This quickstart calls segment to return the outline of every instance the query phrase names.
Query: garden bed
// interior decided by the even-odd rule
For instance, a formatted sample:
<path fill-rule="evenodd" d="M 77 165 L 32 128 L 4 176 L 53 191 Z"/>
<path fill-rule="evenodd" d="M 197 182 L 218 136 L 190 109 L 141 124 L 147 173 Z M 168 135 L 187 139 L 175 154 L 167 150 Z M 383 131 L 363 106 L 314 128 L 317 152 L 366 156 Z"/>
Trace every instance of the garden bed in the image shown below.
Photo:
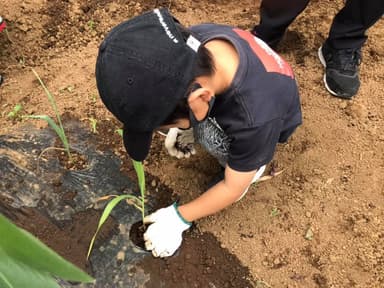
<path fill-rule="evenodd" d="M 166 260 L 155 259 L 149 254 L 134 250 L 127 238 L 129 225 L 141 216 L 133 208 L 121 203 L 101 232 L 89 262 L 85 260 L 88 246 L 96 227 L 102 207 L 94 207 L 94 200 L 113 191 L 137 191 L 136 175 L 122 145 L 121 138 L 116 132 L 121 126 L 104 107 L 97 94 L 94 71 L 98 45 L 111 27 L 158 4 L 167 7 L 186 25 L 207 22 L 225 23 L 249 29 L 258 21 L 259 1 L 146 1 L 78 0 L 68 1 L 16 0 L 3 2 L 0 12 L 8 24 L 9 40 L 4 33 L 0 34 L 0 72 L 5 78 L 0 90 L 0 103 L 2 110 L 0 117 L 0 183 L 0 211 L 20 226 L 30 231 L 58 253 L 96 277 L 100 287 L 112 287 L 115 282 L 125 287 L 124 281 L 146 282 L 145 287 L 158 287 L 159 282 L 168 287 L 384 287 L 384 137 L 384 99 L 384 24 L 382 19 L 368 32 L 369 38 L 363 50 L 363 61 L 360 68 L 362 84 L 358 96 L 351 101 L 344 101 L 329 95 L 322 84 L 323 69 L 315 53 L 326 37 L 333 17 L 343 5 L 342 1 L 313 1 L 291 26 L 278 51 L 293 67 L 300 89 L 304 122 L 287 144 L 278 147 L 274 160 L 284 172 L 270 180 L 252 187 L 243 199 L 220 213 L 197 221 L 195 228 L 187 233 L 179 254 Z M 186 160 L 171 159 L 164 149 L 163 136 L 156 134 L 145 167 L 150 204 L 159 207 L 175 199 L 186 202 L 199 195 L 220 168 L 215 161 L 198 147 L 198 154 Z M 61 145 L 43 121 L 7 117 L 18 103 L 22 106 L 21 114 L 54 114 L 40 85 L 31 71 L 31 66 L 35 69 L 55 97 L 70 141 L 87 156 L 78 167 L 65 167 L 53 151 L 45 154 L 37 171 L 37 157 L 44 147 Z M 94 189 L 94 181 L 84 182 L 84 172 L 95 166 L 103 175 L 97 183 L 103 189 Z M 109 258 L 114 260 L 107 273 L 97 269 Z M 91 124 L 95 119 L 97 123 L 95 132 Z M 159 194 L 167 200 L 155 199 Z"/>

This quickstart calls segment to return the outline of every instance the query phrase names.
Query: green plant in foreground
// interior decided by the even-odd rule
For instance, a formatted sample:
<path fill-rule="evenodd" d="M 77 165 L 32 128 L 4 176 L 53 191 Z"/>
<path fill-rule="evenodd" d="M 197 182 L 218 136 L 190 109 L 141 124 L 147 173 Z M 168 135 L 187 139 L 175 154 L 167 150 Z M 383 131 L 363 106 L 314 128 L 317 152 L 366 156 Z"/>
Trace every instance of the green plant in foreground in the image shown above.
<path fill-rule="evenodd" d="M 32 71 L 36 77 L 43 88 L 54 111 L 56 117 L 57 123 L 50 117 L 46 115 L 31 115 L 23 116 L 23 117 L 35 119 L 45 120 L 57 134 L 62 142 L 65 151 L 66 151 L 70 161 L 72 160 L 69 143 L 64 130 L 59 112 L 57 107 L 56 102 L 53 96 L 47 88 L 37 73 L 32 67 L 31 69 Z"/>
<path fill-rule="evenodd" d="M 94 279 L 77 267 L 60 256 L 28 232 L 18 227 L 1 214 L 0 215 L 0 287 L 5 288 L 17 288 L 21 287 L 36 288 L 58 288 L 60 287 L 55 280 L 55 277 L 70 281 L 85 282 L 92 282 Z"/>
<path fill-rule="evenodd" d="M 12 110 L 12 111 L 7 114 L 7 116 L 8 118 L 16 120 L 21 118 L 21 112 L 23 109 L 22 105 L 20 104 L 16 104 Z"/>
<path fill-rule="evenodd" d="M 134 168 L 136 172 L 138 179 L 138 183 L 140 191 L 141 196 L 137 197 L 133 195 L 128 194 L 120 195 L 108 195 L 99 199 L 100 200 L 104 200 L 113 197 L 113 199 L 108 203 L 104 209 L 98 224 L 97 230 L 91 240 L 88 251 L 87 255 L 87 259 L 88 259 L 92 249 L 95 240 L 98 233 L 102 226 L 105 222 L 115 206 L 122 200 L 128 200 L 127 203 L 131 204 L 141 212 L 142 221 L 144 221 L 145 213 L 145 177 L 144 173 L 143 164 L 138 161 L 132 160 Z"/>

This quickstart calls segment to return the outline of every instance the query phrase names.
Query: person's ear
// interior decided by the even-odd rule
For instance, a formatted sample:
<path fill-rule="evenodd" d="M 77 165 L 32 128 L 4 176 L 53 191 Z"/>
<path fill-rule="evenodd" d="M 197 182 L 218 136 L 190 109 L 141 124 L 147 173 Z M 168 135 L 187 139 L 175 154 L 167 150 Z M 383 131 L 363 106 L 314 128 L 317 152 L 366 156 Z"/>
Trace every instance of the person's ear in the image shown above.
<path fill-rule="evenodd" d="M 194 106 L 195 104 L 199 104 L 199 102 L 204 102 L 208 103 L 214 96 L 214 92 L 211 89 L 203 87 L 200 87 L 195 90 L 191 92 L 188 98 L 188 104 Z"/>
<path fill-rule="evenodd" d="M 192 112 L 197 120 L 199 121 L 205 118 L 209 112 L 209 104 L 210 100 L 214 97 L 214 91 L 208 88 L 204 87 L 199 87 L 191 92 L 188 98 L 188 104 Z"/>

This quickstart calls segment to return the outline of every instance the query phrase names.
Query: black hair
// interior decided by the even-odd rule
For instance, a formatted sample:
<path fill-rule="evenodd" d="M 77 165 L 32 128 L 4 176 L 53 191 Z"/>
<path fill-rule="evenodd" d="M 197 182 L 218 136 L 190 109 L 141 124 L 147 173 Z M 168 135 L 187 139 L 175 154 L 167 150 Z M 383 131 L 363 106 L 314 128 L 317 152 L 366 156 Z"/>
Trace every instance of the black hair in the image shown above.
<path fill-rule="evenodd" d="M 209 76 L 213 74 L 215 70 L 215 68 L 212 54 L 211 53 L 204 45 L 200 45 L 198 50 L 197 53 L 197 59 L 194 71 L 194 77 L 207 76 Z M 175 23 L 183 37 L 184 41 L 188 41 L 187 40 L 191 35 L 197 38 L 191 31 L 180 24 L 180 23 L 176 22 Z"/>
<path fill-rule="evenodd" d="M 197 60 L 194 69 L 194 78 L 205 76 L 210 76 L 214 74 L 215 68 L 212 53 L 202 44 L 197 51 Z M 194 79 L 190 84 L 190 88 L 186 92 L 185 97 L 179 101 L 174 110 L 164 121 L 162 125 L 170 125 L 175 123 L 179 119 L 184 118 L 188 118 L 189 112 L 188 97 L 191 92 L 192 87 L 194 82 Z M 176 23 L 185 41 L 186 41 L 191 34 L 191 32 L 180 24 Z"/>

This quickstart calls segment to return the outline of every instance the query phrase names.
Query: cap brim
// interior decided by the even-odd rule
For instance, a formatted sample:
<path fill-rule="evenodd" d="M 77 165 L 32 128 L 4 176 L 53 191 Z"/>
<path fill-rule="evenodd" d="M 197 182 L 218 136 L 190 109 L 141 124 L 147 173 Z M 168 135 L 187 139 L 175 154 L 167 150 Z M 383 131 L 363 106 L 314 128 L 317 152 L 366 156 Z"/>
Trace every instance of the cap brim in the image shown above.
<path fill-rule="evenodd" d="M 126 131 L 125 127 L 124 129 L 123 136 L 123 140 L 125 148 L 130 157 L 137 161 L 143 161 L 146 157 L 148 154 L 151 145 L 152 137 L 153 132 L 141 132 L 143 133 L 138 132 Z"/>

